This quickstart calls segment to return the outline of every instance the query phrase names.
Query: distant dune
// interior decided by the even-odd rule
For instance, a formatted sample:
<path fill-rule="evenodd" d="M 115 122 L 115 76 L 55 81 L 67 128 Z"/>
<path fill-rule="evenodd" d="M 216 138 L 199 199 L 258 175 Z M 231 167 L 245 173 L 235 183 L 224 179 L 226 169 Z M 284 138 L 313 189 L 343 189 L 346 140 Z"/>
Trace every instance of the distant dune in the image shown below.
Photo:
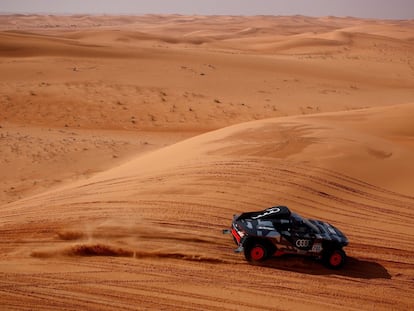
<path fill-rule="evenodd" d="M 130 310 L 235 310 L 333 310 L 411 310 L 414 305 L 414 229 L 412 225 L 414 202 L 412 187 L 414 148 L 414 60 L 413 21 L 362 20 L 353 18 L 269 17 L 152 15 L 140 16 L 87 16 L 0 15 L 0 210 L 0 272 L 2 279 L 0 298 L 3 308 L 10 309 Z M 350 239 L 348 264 L 340 271 L 331 271 L 311 259 L 283 257 L 272 259 L 262 266 L 248 265 L 242 255 L 233 253 L 234 243 L 220 231 L 229 226 L 233 214 L 266 208 L 280 203 L 305 216 L 325 220 L 337 225 Z"/>

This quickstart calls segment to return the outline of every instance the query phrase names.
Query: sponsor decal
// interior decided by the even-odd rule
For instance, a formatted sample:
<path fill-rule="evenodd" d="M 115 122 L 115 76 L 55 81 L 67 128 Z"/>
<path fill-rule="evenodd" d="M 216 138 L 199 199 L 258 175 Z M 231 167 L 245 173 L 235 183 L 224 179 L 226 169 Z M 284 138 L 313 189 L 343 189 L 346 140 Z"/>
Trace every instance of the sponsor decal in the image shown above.
<path fill-rule="evenodd" d="M 264 217 L 268 215 L 275 214 L 279 213 L 280 212 L 280 208 L 276 207 L 272 208 L 271 208 L 267 210 L 262 214 L 257 216 L 252 217 L 252 219 L 256 219 Z"/>

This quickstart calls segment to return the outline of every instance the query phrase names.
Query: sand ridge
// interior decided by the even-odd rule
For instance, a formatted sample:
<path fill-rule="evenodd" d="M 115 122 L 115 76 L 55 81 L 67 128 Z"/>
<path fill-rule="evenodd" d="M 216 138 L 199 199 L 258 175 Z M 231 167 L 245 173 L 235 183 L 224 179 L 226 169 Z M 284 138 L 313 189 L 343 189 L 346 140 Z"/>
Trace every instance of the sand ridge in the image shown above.
<path fill-rule="evenodd" d="M 12 310 L 42 309 L 135 310 L 161 309 L 176 310 L 332 310 L 411 310 L 414 305 L 414 245 L 412 176 L 414 151 L 412 117 L 414 112 L 413 21 L 362 20 L 351 18 L 268 17 L 151 15 L 143 16 L 62 16 L 18 15 L 0 17 L 0 173 L 2 178 L 0 200 L 0 299 L 4 308 Z M 267 207 L 284 203 L 304 216 L 329 221 L 345 232 L 350 239 L 348 264 L 340 271 L 328 270 L 315 260 L 292 257 L 275 258 L 260 266 L 248 265 L 241 254 L 233 254 L 234 243 L 220 232 L 229 225 L 233 214 Z"/>

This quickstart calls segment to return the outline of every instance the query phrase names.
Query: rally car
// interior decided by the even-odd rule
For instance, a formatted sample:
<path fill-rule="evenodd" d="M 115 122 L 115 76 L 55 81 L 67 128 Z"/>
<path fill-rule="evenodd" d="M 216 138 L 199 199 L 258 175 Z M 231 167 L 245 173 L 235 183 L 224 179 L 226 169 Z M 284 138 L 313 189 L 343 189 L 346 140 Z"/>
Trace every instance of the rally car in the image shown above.
<path fill-rule="evenodd" d="M 243 213 L 239 215 L 234 215 L 232 224 L 230 229 L 223 230 L 223 233 L 230 233 L 238 247 L 234 252 L 243 252 L 247 261 L 255 263 L 261 262 L 272 256 L 280 256 L 286 254 L 295 254 L 315 257 L 321 259 L 329 268 L 338 269 L 343 266 L 346 260 L 346 255 L 343 249 L 348 243 L 347 237 L 338 229 L 332 225 L 322 221 L 303 218 L 297 214 L 290 211 L 288 207 L 284 206 L 275 206 L 261 211 Z"/>

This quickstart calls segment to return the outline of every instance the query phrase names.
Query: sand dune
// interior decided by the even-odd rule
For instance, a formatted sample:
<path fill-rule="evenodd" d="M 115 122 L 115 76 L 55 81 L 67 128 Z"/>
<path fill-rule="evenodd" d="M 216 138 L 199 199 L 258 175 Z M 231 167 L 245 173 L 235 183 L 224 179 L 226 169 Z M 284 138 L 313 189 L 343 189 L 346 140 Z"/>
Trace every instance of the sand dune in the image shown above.
<path fill-rule="evenodd" d="M 347 18 L 201 16 L 62 16 L 0 16 L 0 177 L 0 236 L 0 298 L 3 309 L 25 309 L 152 310 L 316 310 L 411 310 L 414 305 L 414 229 L 412 223 L 414 200 L 412 186 L 414 147 L 412 119 L 414 112 L 413 21 L 382 21 Z M 233 253 L 234 241 L 220 233 L 230 222 L 234 213 L 264 208 L 283 203 L 302 215 L 329 221 L 341 228 L 350 239 L 348 264 L 340 271 L 328 270 L 315 260 L 292 257 L 275 258 L 260 266 L 247 265 L 242 255 Z"/>
<path fill-rule="evenodd" d="M 14 57 L 18 56 L 22 57 L 45 56 L 75 56 L 82 57 L 110 57 L 112 55 L 123 56 L 118 54 L 112 53 L 108 50 L 102 51 L 101 47 L 96 45 L 87 45 L 58 38 L 40 36 L 35 34 L 16 32 L 2 32 L 0 39 L 2 40 L 1 49 L 1 55 L 7 57 Z"/>
<path fill-rule="evenodd" d="M 267 303 L 284 307 L 295 305 L 288 297 L 292 286 L 302 289 L 298 305 L 307 300 L 308 308 L 327 308 L 341 300 L 343 308 L 369 307 L 377 299 L 376 294 L 379 286 L 387 289 L 376 307 L 387 309 L 390 303 L 402 309 L 410 307 L 414 288 L 406 286 L 414 276 L 412 272 L 414 250 L 412 226 L 406 221 L 411 217 L 414 200 L 409 187 L 414 168 L 411 164 L 413 150 L 398 142 L 411 139 L 412 133 L 399 133 L 397 142 L 390 138 L 397 133 L 390 130 L 411 119 L 414 104 L 383 109 L 369 109 L 352 112 L 272 119 L 237 125 L 190 139 L 145 155 L 84 181 L 13 203 L 2 207 L 2 231 L 5 259 L 30 256 L 34 267 L 51 258 L 58 267 L 74 256 L 111 258 L 111 270 L 122 272 L 112 264 L 133 266 L 140 271 L 149 264 L 155 269 L 163 269 L 176 280 L 170 286 L 183 283 L 189 286 L 174 291 L 178 297 L 168 303 L 170 308 L 189 295 L 200 295 L 206 285 L 213 290 L 208 296 L 200 296 L 198 303 L 204 308 L 213 307 L 220 295 L 213 288 L 220 289 L 226 284 L 226 292 L 233 292 L 232 299 L 253 309 L 261 309 L 265 305 L 261 298 L 263 279 L 273 285 L 278 284 L 278 295 L 267 295 Z M 275 202 L 283 202 L 307 216 L 321 218 L 335 223 L 348 234 L 352 242 L 348 251 L 352 261 L 332 286 L 334 274 L 315 263 L 298 260 L 280 259 L 270 262 L 270 267 L 254 267 L 244 264 L 242 257 L 231 253 L 232 241 L 221 236 L 220 229 L 227 226 L 232 213 L 271 205 Z M 219 278 L 210 272 L 213 268 L 232 279 L 248 274 L 250 286 L 240 292 L 238 282 L 229 283 L 227 278 Z M 131 271 L 125 274 L 133 278 L 131 292 L 144 290 L 146 273 L 138 275 Z M 312 300 L 316 288 L 303 292 L 310 281 L 323 291 L 329 287 L 336 293 Z M 86 281 L 91 297 L 98 297 L 104 283 L 96 282 L 95 286 Z M 172 288 L 162 282 L 153 285 L 151 292 L 168 293 Z M 87 271 L 88 259 L 70 265 Z M 388 131 L 377 125 L 376 117 L 391 125 Z M 94 277 L 108 283 L 104 272 L 94 272 Z M 123 301 L 120 295 L 110 306 L 115 307 Z M 94 265 L 102 265 L 106 260 L 93 259 Z M 197 269 L 197 278 L 189 278 L 192 270 Z M 387 117 L 391 114 L 400 116 L 398 120 Z M 174 271 L 177 265 L 181 266 L 179 275 Z M 360 129 L 370 127 L 370 134 Z"/>

